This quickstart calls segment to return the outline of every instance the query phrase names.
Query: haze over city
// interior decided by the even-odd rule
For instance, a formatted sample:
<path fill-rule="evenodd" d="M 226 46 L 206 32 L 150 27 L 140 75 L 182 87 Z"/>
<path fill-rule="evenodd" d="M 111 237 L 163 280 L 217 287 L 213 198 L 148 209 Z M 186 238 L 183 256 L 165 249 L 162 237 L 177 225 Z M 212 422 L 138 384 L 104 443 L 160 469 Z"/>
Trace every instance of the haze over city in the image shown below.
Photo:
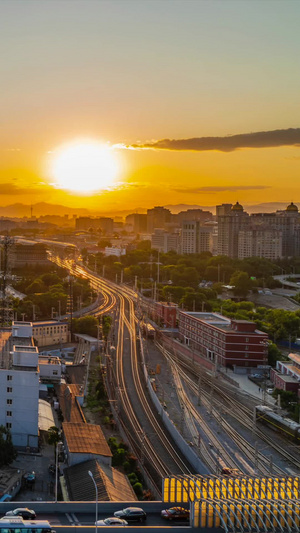
<path fill-rule="evenodd" d="M 245 205 L 298 201 L 299 150 L 300 140 L 299 101 L 300 77 L 298 65 L 300 4 L 296 2 L 226 1 L 109 1 L 37 2 L 1 1 L 0 32 L 0 68 L 2 80 L 0 151 L 0 205 L 47 203 L 102 212 L 143 210 L 158 205 L 190 204 L 210 207 L 219 203 L 239 201 Z"/>

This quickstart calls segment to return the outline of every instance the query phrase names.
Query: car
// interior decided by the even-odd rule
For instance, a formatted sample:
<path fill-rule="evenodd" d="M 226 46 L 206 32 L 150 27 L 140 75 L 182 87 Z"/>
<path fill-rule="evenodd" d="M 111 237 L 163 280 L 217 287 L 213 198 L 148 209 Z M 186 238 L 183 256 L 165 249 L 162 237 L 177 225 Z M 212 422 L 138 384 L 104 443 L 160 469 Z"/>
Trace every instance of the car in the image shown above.
<path fill-rule="evenodd" d="M 142 522 L 146 520 L 146 513 L 143 509 L 136 507 L 129 507 L 122 510 L 114 512 L 114 516 L 118 518 L 124 519 L 128 522 L 130 522 L 137 521 Z"/>
<path fill-rule="evenodd" d="M 35 511 L 27 508 L 16 508 L 16 509 L 6 512 L 5 516 L 20 517 L 22 517 L 24 520 L 29 519 L 34 519 L 36 518 L 36 514 Z"/>
<path fill-rule="evenodd" d="M 266 391 L 268 394 L 273 394 L 274 390 L 273 388 L 267 388 Z"/>
<path fill-rule="evenodd" d="M 164 518 L 168 520 L 176 520 L 174 519 L 181 520 L 189 520 L 190 512 L 190 511 L 184 508 L 180 507 L 174 507 L 164 510 L 162 510 L 161 513 L 162 518 Z"/>
<path fill-rule="evenodd" d="M 128 525 L 128 522 L 125 520 L 115 517 L 110 517 L 103 520 L 99 520 L 94 524 L 98 527 L 123 527 Z"/>

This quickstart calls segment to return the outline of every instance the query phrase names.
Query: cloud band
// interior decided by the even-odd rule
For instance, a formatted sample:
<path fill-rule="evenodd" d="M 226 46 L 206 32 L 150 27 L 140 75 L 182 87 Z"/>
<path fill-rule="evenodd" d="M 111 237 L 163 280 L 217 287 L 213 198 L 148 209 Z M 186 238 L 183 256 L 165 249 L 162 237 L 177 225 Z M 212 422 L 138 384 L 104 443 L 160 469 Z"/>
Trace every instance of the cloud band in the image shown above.
<path fill-rule="evenodd" d="M 172 150 L 177 151 L 204 151 L 215 150 L 225 152 L 231 152 L 238 149 L 247 148 L 265 148 L 285 146 L 295 146 L 300 145 L 300 128 L 289 128 L 291 129 L 267 131 L 241 134 L 222 137 L 204 137 L 185 139 L 164 139 L 141 144 L 133 144 L 127 148 Z"/>

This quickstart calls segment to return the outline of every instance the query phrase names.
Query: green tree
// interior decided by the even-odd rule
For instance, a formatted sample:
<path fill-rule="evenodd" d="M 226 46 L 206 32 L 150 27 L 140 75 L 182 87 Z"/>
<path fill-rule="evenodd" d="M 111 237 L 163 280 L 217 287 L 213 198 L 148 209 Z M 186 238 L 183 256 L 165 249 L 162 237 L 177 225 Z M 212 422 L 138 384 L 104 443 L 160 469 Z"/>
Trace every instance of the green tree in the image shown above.
<path fill-rule="evenodd" d="M 54 456 L 56 459 L 56 447 L 61 438 L 60 431 L 56 426 L 51 426 L 48 430 L 47 435 L 48 439 L 48 443 L 54 447 Z"/>
<path fill-rule="evenodd" d="M 72 320 L 73 330 L 74 333 L 77 333 L 89 335 L 93 337 L 97 337 L 97 330 L 98 322 L 97 318 L 93 316 L 88 315 L 80 318 L 76 318 Z"/>
<path fill-rule="evenodd" d="M 17 456 L 17 451 L 13 445 L 10 430 L 1 425 L 0 428 L 0 467 L 11 464 L 15 460 Z"/>
<path fill-rule="evenodd" d="M 268 346 L 268 364 L 274 367 L 276 366 L 276 362 L 279 360 L 283 360 L 283 358 L 282 354 L 278 348 L 276 344 L 272 343 L 271 342 Z"/>
<path fill-rule="evenodd" d="M 248 272 L 236 271 L 231 277 L 230 281 L 230 285 L 234 286 L 233 290 L 234 294 L 241 297 L 246 298 L 253 285 L 253 281 L 252 281 L 247 273 Z"/>
<path fill-rule="evenodd" d="M 112 317 L 108 315 L 103 315 L 102 318 L 102 334 L 105 341 L 107 343 L 108 338 L 110 331 L 112 323 Z"/>

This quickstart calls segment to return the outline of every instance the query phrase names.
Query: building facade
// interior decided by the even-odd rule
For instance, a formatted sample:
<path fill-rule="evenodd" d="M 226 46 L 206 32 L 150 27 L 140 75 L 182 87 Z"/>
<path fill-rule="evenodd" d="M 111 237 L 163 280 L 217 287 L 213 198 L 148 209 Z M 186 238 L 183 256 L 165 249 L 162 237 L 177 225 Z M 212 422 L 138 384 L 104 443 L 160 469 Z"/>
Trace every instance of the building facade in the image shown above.
<path fill-rule="evenodd" d="M 39 392 L 39 379 L 38 348 L 33 345 L 32 334 L 32 326 L 30 322 L 13 322 L 12 329 L 12 333 L 5 332 L 1 332 L 2 347 L 1 354 L 0 383 L 0 424 L 5 426 L 11 432 L 13 444 L 19 449 L 38 449 L 38 414 Z"/>
<path fill-rule="evenodd" d="M 181 228 L 180 243 L 180 250 L 182 254 L 192 254 L 206 252 L 212 252 L 213 248 L 213 226 L 202 226 L 200 222 L 196 220 L 188 220 L 182 222 Z"/>
<path fill-rule="evenodd" d="M 61 344 L 69 342 L 69 327 L 67 323 L 54 320 L 49 320 L 47 321 L 36 321 L 32 322 L 32 335 L 36 343 L 39 347 Z"/>
<path fill-rule="evenodd" d="M 151 236 L 151 248 L 160 251 L 158 252 L 166 253 L 170 251 L 178 251 L 179 241 L 179 233 L 172 233 L 168 232 L 163 229 L 155 229 L 153 234 Z"/>
<path fill-rule="evenodd" d="M 300 252 L 300 218 L 297 207 L 293 202 L 284 210 L 273 213 L 258 213 L 249 215 L 245 213 L 242 206 L 238 202 L 230 208 L 230 204 L 225 204 L 217 207 L 218 237 L 218 255 L 224 255 L 235 258 L 236 257 L 242 259 L 248 257 L 263 257 L 272 260 L 283 257 L 299 256 Z"/>
<path fill-rule="evenodd" d="M 178 324 L 180 337 L 183 343 L 196 350 L 203 356 L 212 361 L 214 361 L 216 366 L 231 367 L 235 366 L 250 367 L 256 367 L 261 364 L 266 364 L 267 360 L 267 344 L 268 336 L 264 333 L 256 329 L 256 323 L 240 320 L 231 320 L 221 315 L 214 313 L 186 312 L 178 309 Z"/>

